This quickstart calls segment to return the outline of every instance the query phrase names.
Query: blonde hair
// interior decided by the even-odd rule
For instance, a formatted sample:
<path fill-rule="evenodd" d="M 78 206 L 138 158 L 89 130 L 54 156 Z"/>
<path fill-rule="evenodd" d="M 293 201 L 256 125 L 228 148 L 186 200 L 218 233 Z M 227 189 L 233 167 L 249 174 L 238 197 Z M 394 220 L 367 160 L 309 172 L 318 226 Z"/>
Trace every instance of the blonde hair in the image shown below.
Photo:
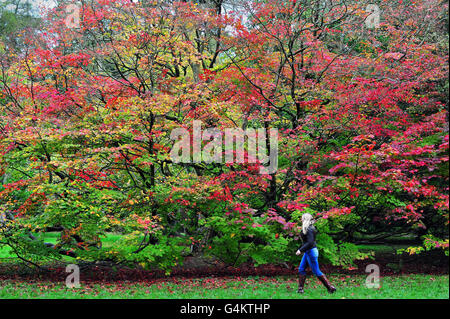
<path fill-rule="evenodd" d="M 302 228 L 303 234 L 306 234 L 308 229 L 314 222 L 312 215 L 308 213 L 306 213 L 302 215 Z"/>

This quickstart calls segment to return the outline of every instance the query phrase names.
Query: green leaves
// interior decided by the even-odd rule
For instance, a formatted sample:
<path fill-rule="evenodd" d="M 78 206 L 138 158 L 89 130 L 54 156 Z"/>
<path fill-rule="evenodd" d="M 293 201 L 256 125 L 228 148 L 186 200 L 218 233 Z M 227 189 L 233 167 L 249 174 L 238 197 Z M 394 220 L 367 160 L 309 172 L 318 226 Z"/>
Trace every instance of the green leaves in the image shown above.
<path fill-rule="evenodd" d="M 249 262 L 258 264 L 294 261 L 301 215 L 307 212 L 316 217 L 323 259 L 337 265 L 348 265 L 362 256 L 351 243 L 360 235 L 404 232 L 417 238 L 428 231 L 436 245 L 444 247 L 448 234 L 448 128 L 447 119 L 448 55 L 441 19 L 428 19 L 445 13 L 445 6 L 429 5 L 425 0 L 408 4 L 383 2 L 384 23 L 375 30 L 364 29 L 365 7 L 361 2 L 353 2 L 351 12 L 338 4 L 329 8 L 305 2 L 299 12 L 298 2 L 271 0 L 259 2 L 246 15 L 253 17 L 243 25 L 238 18 L 185 1 L 151 5 L 143 1 L 128 2 L 126 11 L 121 1 L 113 0 L 100 4 L 95 1 L 84 2 L 79 28 L 71 29 L 66 24 L 67 13 L 61 4 L 47 14 L 39 31 L 15 32 L 26 17 L 0 9 L 7 31 L 0 46 L 0 209 L 8 221 L 0 230 L 17 241 L 7 243 L 37 258 L 50 255 L 39 238 L 34 244 L 27 241 L 28 230 L 38 237 L 50 227 L 58 230 L 57 249 L 69 249 L 85 260 L 107 259 L 170 269 L 188 255 L 206 254 L 233 265 Z M 206 128 L 261 128 L 278 130 L 278 171 L 269 175 L 259 174 L 252 163 L 178 163 L 170 157 L 174 142 L 169 138 L 174 129 L 192 130 L 194 120 L 201 120 Z M 104 248 L 105 234 L 117 236 L 117 243 Z M 425 36 L 422 30 L 434 30 L 432 36 Z M 247 139 L 244 154 L 250 149 Z"/>

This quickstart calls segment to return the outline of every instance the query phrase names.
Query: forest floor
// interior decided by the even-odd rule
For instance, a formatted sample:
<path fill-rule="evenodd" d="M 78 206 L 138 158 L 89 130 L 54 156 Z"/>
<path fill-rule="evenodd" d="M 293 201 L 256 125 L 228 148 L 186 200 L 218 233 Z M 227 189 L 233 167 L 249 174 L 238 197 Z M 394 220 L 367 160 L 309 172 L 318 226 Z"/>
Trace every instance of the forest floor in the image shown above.
<path fill-rule="evenodd" d="M 313 277 L 309 277 L 305 286 L 305 294 L 297 294 L 297 281 L 295 276 L 278 276 L 274 277 L 260 276 L 248 276 L 188 278 L 170 278 L 141 281 L 93 282 L 82 282 L 79 288 L 67 288 L 63 282 L 57 282 L 36 280 L 32 281 L 13 280 L 9 279 L 0 282 L 0 299 L 20 299 L 24 298 L 41 299 L 115 299 L 119 298 L 130 299 L 253 299 L 400 299 L 449 299 L 449 275 L 429 275 L 415 274 L 380 277 L 379 288 L 369 288 L 366 284 L 366 276 L 354 275 L 331 274 L 328 279 L 337 287 L 337 293 L 329 294 L 319 281 Z"/>
<path fill-rule="evenodd" d="M 138 268 L 120 267 L 105 263 L 77 263 L 80 267 L 80 288 L 66 288 L 65 281 L 68 275 L 65 266 L 72 263 L 68 260 L 48 265 L 45 270 L 39 270 L 19 262 L 13 258 L 0 258 L 0 299 L 43 298 L 48 299 L 71 298 L 98 298 L 113 299 L 118 298 L 135 299 L 172 299 L 185 298 L 202 299 L 206 298 L 221 299 L 225 298 L 254 299 L 295 299 L 299 298 L 314 299 L 330 298 L 347 299 L 449 299 L 449 259 L 437 250 L 418 255 L 400 255 L 396 253 L 403 245 L 361 245 L 361 250 L 374 251 L 374 258 L 355 262 L 355 267 L 344 268 L 323 264 L 321 269 L 338 289 L 337 293 L 330 295 L 318 280 L 310 272 L 305 288 L 305 294 L 301 295 L 297 294 L 297 265 L 266 265 L 258 267 L 249 264 L 238 267 L 227 267 L 219 264 L 207 265 L 195 258 L 187 258 L 183 267 L 175 268 L 169 276 L 162 271 L 152 271 Z M 370 272 L 367 265 L 377 265 L 380 273 L 379 288 L 370 288 L 365 284 Z"/>

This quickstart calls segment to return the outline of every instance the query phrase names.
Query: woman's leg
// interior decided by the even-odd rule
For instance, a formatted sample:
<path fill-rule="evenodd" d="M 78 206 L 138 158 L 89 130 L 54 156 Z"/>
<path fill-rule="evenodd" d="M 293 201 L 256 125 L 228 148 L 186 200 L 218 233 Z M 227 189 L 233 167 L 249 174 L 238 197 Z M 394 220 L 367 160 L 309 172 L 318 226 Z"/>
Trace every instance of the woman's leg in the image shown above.
<path fill-rule="evenodd" d="M 298 287 L 298 293 L 302 293 L 304 292 L 303 287 L 304 289 L 304 285 L 306 278 L 306 268 L 308 264 L 307 261 L 307 259 L 304 254 L 300 263 L 299 268 Z"/>
<path fill-rule="evenodd" d="M 308 258 L 308 262 L 313 271 L 313 272 L 324 285 L 327 288 L 328 292 L 333 293 L 337 290 L 336 289 L 333 285 L 332 286 L 325 275 L 321 272 L 319 267 L 318 258 L 319 254 L 317 248 L 312 248 L 314 249 L 309 250 Z"/>
<path fill-rule="evenodd" d="M 306 275 L 306 268 L 308 265 L 308 261 L 306 255 L 306 253 L 305 253 L 302 258 L 298 269 L 299 273 L 299 274 L 304 275 Z"/>
<path fill-rule="evenodd" d="M 305 253 L 305 255 L 307 258 L 308 263 L 311 268 L 313 273 L 318 277 L 323 275 L 323 274 L 320 270 L 318 260 L 318 252 L 317 248 L 313 248 L 311 249 Z"/>

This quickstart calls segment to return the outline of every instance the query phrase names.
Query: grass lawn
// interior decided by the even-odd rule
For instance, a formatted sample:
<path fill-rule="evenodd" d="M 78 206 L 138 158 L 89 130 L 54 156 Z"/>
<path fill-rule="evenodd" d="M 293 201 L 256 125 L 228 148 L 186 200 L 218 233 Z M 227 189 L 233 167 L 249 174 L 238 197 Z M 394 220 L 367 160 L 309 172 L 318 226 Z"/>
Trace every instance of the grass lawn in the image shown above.
<path fill-rule="evenodd" d="M 364 245 L 362 244 L 357 246 L 363 252 L 374 252 L 376 257 L 377 256 L 384 255 L 384 256 L 389 255 L 396 255 L 398 250 L 407 248 L 411 246 L 412 245 L 405 244 L 401 244 L 381 245 Z"/>
<path fill-rule="evenodd" d="M 293 277 L 224 277 L 220 278 L 210 277 L 195 279 L 160 279 L 153 282 L 139 282 L 81 283 L 81 288 L 67 289 L 64 282 L 59 282 L 7 280 L 0 281 L 0 299 L 41 298 L 51 299 L 70 298 L 98 298 L 109 299 L 122 298 L 129 299 L 133 298 L 140 299 L 203 299 L 207 298 L 216 299 L 272 299 L 322 299 L 326 298 L 347 299 L 407 299 L 411 298 L 426 299 L 449 299 L 449 275 L 429 275 L 416 274 L 409 275 L 382 277 L 380 289 L 370 289 L 365 286 L 366 276 L 330 275 L 329 279 L 338 289 L 337 293 L 330 295 L 318 280 L 312 277 L 308 277 L 304 295 L 297 294 L 297 279 Z M 360 245 L 361 251 L 374 251 L 376 256 L 396 256 L 396 249 L 405 248 L 405 245 Z M 17 258 L 10 254 L 9 248 L 2 246 L 0 250 L 0 262 L 16 262 Z M 103 247 L 113 246 L 121 236 L 116 234 L 108 234 L 103 240 Z M 60 233 L 46 233 L 44 241 L 55 243 Z M 63 256 L 63 260 L 70 261 L 74 258 Z"/>
<path fill-rule="evenodd" d="M 376 256 L 383 255 L 395 255 L 397 250 L 402 248 L 406 248 L 411 245 L 398 244 L 396 245 L 358 245 L 361 251 L 366 252 L 374 252 Z M 104 248 L 112 247 L 117 245 L 117 241 L 121 238 L 120 234 L 107 233 L 105 237 L 102 238 L 102 244 Z M 13 261 L 18 259 L 12 252 L 11 248 L 6 246 L 0 246 L 0 263 L 3 259 L 4 261 L 8 260 Z M 60 232 L 48 232 L 43 234 L 43 241 L 55 244 L 58 240 L 60 236 Z M 74 259 L 70 257 L 66 256 L 62 256 L 62 259 L 68 261 L 73 261 Z"/>
<path fill-rule="evenodd" d="M 152 283 L 144 282 L 91 283 L 87 284 L 82 282 L 80 288 L 66 288 L 64 283 L 44 282 L 28 282 L 8 280 L 0 282 L 0 299 L 33 298 L 45 298 L 50 299 L 65 298 L 92 298 L 113 299 L 117 298 L 136 299 L 175 299 L 179 298 L 196 299 L 220 299 L 229 298 L 250 299 L 254 298 L 269 299 L 323 299 L 327 298 L 344 299 L 407 299 L 411 298 L 424 299 L 449 299 L 449 276 L 417 275 L 394 276 L 381 278 L 381 287 L 377 289 L 370 289 L 365 286 L 365 276 L 332 275 L 328 277 L 339 290 L 334 294 L 328 294 L 325 289 L 317 279 L 309 277 L 305 287 L 305 292 L 302 296 L 296 293 L 297 285 L 296 277 L 248 277 L 244 278 L 228 277 L 220 278 L 210 277 L 195 279 L 161 279 Z"/>
<path fill-rule="evenodd" d="M 12 252 L 11 248 L 7 246 L 0 246 L 0 262 L 3 260 L 1 259 L 13 261 L 18 259 Z M 109 247 L 113 247 L 119 239 L 120 239 L 121 235 L 108 233 L 105 237 L 102 238 L 102 244 L 105 248 Z M 60 237 L 60 232 L 48 232 L 43 234 L 43 241 L 54 244 L 57 242 Z M 66 256 L 62 256 L 62 259 L 66 261 L 73 261 L 74 258 Z"/>

